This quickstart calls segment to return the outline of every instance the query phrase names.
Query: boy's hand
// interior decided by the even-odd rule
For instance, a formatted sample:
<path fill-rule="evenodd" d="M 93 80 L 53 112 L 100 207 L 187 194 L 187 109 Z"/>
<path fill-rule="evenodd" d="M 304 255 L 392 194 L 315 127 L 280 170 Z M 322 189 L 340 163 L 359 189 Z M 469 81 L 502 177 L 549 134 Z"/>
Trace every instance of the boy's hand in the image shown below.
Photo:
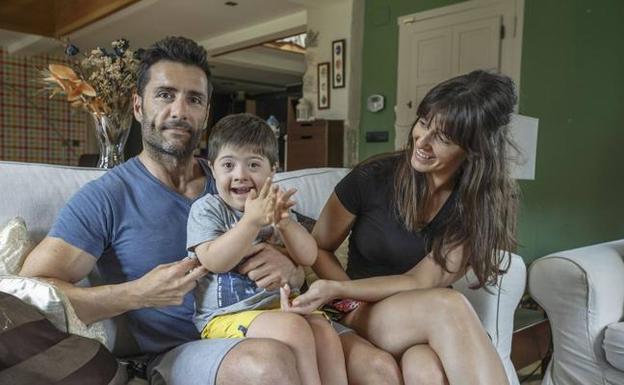
<path fill-rule="evenodd" d="M 284 229 L 290 222 L 290 216 L 289 209 L 297 203 L 295 201 L 290 199 L 296 192 L 297 190 L 293 188 L 286 191 L 278 188 L 276 191 L 276 200 L 273 221 L 277 228 Z"/>
<path fill-rule="evenodd" d="M 243 218 L 248 220 L 253 224 L 259 227 L 272 223 L 274 214 L 276 197 L 275 190 L 272 186 L 272 177 L 268 177 L 257 195 L 253 188 L 249 193 L 246 199 Z"/>
<path fill-rule="evenodd" d="M 280 307 L 283 312 L 288 312 L 291 306 L 290 299 L 291 291 L 290 287 L 287 283 L 280 287 Z"/>

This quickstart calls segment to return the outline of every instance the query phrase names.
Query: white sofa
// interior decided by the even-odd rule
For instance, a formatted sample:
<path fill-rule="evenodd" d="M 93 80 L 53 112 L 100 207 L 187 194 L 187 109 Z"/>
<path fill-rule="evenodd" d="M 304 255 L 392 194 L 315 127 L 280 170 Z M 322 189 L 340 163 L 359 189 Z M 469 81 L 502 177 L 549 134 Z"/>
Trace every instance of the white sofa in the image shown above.
<path fill-rule="evenodd" d="M 106 171 L 95 169 L 0 161 L 0 226 L 16 215 L 24 218 L 34 240 L 39 241 L 45 236 L 60 209 L 75 191 L 87 182 L 101 175 Z M 524 291 L 526 278 L 525 265 L 519 256 L 513 255 L 509 271 L 499 279 L 499 286 L 491 288 L 490 293 L 483 289 L 473 290 L 468 287 L 474 276 L 470 274 L 455 285 L 471 302 L 501 356 L 511 384 L 518 385 L 518 379 L 510 359 L 511 343 L 514 311 Z M 347 169 L 308 169 L 277 174 L 275 180 L 281 185 L 288 188 L 293 187 L 298 188 L 297 199 L 298 204 L 295 210 L 311 218 L 317 218 L 326 200 L 332 191 L 334 186 L 346 173 Z M 121 332 L 110 324 L 107 330 L 113 351 L 117 353 L 129 350 L 124 343 L 125 339 L 116 338 Z"/>
<path fill-rule="evenodd" d="M 529 290 L 531 295 L 545 310 L 549 318 L 553 337 L 553 355 L 541 385 L 624 385 L 624 239 L 621 240 L 553 253 L 534 261 L 529 268 Z"/>

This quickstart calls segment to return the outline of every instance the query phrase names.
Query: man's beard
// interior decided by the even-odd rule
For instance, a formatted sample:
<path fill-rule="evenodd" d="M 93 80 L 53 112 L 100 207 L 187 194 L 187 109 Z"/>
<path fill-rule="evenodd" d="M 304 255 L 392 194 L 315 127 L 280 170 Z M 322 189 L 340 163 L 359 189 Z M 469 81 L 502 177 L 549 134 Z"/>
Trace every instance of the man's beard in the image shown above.
<path fill-rule="evenodd" d="M 181 120 L 166 122 L 158 128 L 156 128 L 154 120 L 150 121 L 145 118 L 142 122 L 142 132 L 144 136 L 143 141 L 148 146 L 151 151 L 163 155 L 167 155 L 179 160 L 190 158 L 197 147 L 202 135 L 203 130 L 193 131 L 192 127 L 188 122 Z M 178 146 L 167 143 L 162 135 L 162 131 L 174 127 L 181 127 L 189 130 L 191 136 L 184 146 Z"/>

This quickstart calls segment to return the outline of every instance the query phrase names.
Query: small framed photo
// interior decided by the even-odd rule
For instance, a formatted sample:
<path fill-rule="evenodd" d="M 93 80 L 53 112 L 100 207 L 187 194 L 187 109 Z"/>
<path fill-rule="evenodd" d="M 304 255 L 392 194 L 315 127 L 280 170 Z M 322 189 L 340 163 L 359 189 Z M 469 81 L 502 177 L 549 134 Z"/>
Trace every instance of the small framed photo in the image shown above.
<path fill-rule="evenodd" d="M 330 72 L 330 62 L 324 62 L 317 65 L 317 72 L 318 94 L 318 102 L 317 100 L 319 110 L 326 109 L 330 109 L 330 78 L 329 80 Z"/>
<path fill-rule="evenodd" d="M 345 88 L 345 60 L 346 54 L 345 56 L 346 43 L 345 39 L 341 39 L 332 42 L 332 88 Z"/>

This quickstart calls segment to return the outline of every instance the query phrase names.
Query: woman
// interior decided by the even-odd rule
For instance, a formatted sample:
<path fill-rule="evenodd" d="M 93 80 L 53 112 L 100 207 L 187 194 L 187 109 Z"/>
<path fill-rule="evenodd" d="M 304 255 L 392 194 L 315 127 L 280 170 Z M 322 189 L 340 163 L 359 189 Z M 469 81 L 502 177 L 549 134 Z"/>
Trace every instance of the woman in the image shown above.
<path fill-rule="evenodd" d="M 517 186 L 510 177 L 507 160 L 509 134 L 507 126 L 516 100 L 513 82 L 507 77 L 479 70 L 441 83 L 432 89 L 420 103 L 410 139 L 405 150 L 368 160 L 355 168 L 339 183 L 323 210 L 313 232 L 321 253 L 314 268 L 321 279 L 310 286 L 310 290 L 293 301 L 291 311 L 306 311 L 333 300 L 344 298 L 356 300 L 357 308 L 344 314 L 341 322 L 396 359 L 397 382 L 407 384 L 436 383 L 494 385 L 508 384 L 507 378 L 500 359 L 472 308 L 462 295 L 448 287 L 472 268 L 478 279 L 478 288 L 495 281 L 503 266 L 497 250 L 513 250 L 517 244 L 514 236 L 517 204 Z M 350 232 L 348 266 L 345 273 L 333 253 Z M 367 343 L 352 335 L 344 347 L 349 362 L 349 351 Z M 364 368 L 367 363 L 348 362 L 348 366 Z"/>

